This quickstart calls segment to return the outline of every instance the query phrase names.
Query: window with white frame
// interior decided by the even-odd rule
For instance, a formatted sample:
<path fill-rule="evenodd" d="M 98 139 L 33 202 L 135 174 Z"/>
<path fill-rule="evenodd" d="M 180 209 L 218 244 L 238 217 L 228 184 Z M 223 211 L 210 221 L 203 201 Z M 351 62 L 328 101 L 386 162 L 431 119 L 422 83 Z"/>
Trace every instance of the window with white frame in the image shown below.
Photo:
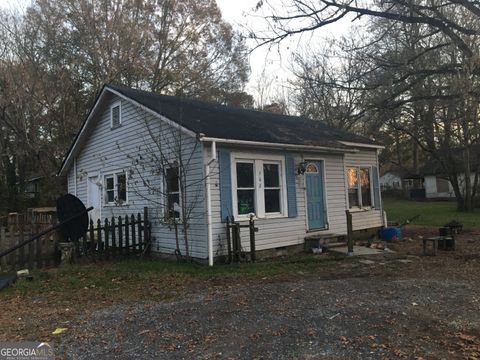
<path fill-rule="evenodd" d="M 110 111 L 110 117 L 111 129 L 118 128 L 121 124 L 121 103 L 122 102 L 118 101 L 111 106 Z"/>
<path fill-rule="evenodd" d="M 125 172 L 118 172 L 120 173 L 109 174 L 104 176 L 105 205 L 123 205 L 127 203 L 127 178 Z"/>
<path fill-rule="evenodd" d="M 240 161 L 236 163 L 237 197 L 237 211 L 238 215 L 247 215 L 250 213 L 256 213 L 256 202 L 255 195 L 256 191 L 255 180 L 255 173 L 254 169 L 255 165 L 254 161 Z"/>
<path fill-rule="evenodd" d="M 233 184 L 234 212 L 236 216 L 242 217 L 254 213 L 257 217 L 280 216 L 286 213 L 286 194 L 284 182 L 284 162 L 280 159 L 271 159 L 235 158 L 233 166 L 234 171 L 233 178 Z"/>
<path fill-rule="evenodd" d="M 166 178 L 166 219 L 180 218 L 181 212 L 181 207 L 179 174 L 178 167 L 167 168 L 165 176 Z"/>
<path fill-rule="evenodd" d="M 348 193 L 349 208 L 364 207 L 371 207 L 372 205 L 371 173 L 371 169 L 368 167 L 347 167 L 346 174 L 347 177 Z"/>
<path fill-rule="evenodd" d="M 281 213 L 281 191 L 280 164 L 276 163 L 268 163 L 264 162 L 263 165 L 264 189 L 264 193 L 265 213 Z"/>

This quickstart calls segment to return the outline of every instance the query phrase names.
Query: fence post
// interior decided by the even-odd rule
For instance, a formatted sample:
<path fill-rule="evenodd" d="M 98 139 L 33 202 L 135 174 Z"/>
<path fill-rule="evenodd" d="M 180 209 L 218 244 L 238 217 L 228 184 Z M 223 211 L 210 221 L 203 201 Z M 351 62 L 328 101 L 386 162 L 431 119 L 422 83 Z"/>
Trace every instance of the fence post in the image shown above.
<path fill-rule="evenodd" d="M 105 236 L 104 247 L 104 252 L 105 258 L 108 258 L 109 256 L 109 225 L 108 220 L 109 219 L 105 218 L 104 232 Z"/>
<path fill-rule="evenodd" d="M 35 251 L 35 243 L 39 241 L 38 240 L 34 242 L 30 242 L 28 245 L 28 257 L 27 259 L 28 263 L 28 267 L 29 269 L 33 269 L 34 265 Z"/>
<path fill-rule="evenodd" d="M 132 244 L 132 251 L 135 252 L 136 252 L 136 240 L 135 223 L 135 217 L 132 213 L 131 218 L 131 226 Z"/>
<path fill-rule="evenodd" d="M 251 261 L 254 262 L 256 261 L 256 257 L 255 240 L 255 228 L 254 223 L 253 216 L 254 215 L 250 216 L 249 224 L 250 242 L 250 253 Z"/>
<path fill-rule="evenodd" d="M 142 252 L 144 249 L 145 244 L 142 244 L 142 223 L 141 214 L 139 213 L 137 213 L 137 222 L 138 236 L 139 252 Z"/>
<path fill-rule="evenodd" d="M 0 251 L 5 250 L 8 248 L 7 242 L 6 235 L 5 227 L 1 226 L 0 227 Z M 0 266 L 1 270 L 6 270 L 7 268 L 7 257 L 5 256 L 1 258 L 0 259 Z"/>
<path fill-rule="evenodd" d="M 123 250 L 122 246 L 123 242 L 123 225 L 122 218 L 120 215 L 118 218 L 118 253 L 121 255 L 123 255 Z"/>
<path fill-rule="evenodd" d="M 100 255 L 101 255 L 104 249 L 104 245 L 102 241 L 102 235 L 101 228 L 102 226 L 101 221 L 99 218 L 97 221 L 97 237 L 98 251 Z"/>
<path fill-rule="evenodd" d="M 233 261 L 237 263 L 240 261 L 240 251 L 241 245 L 240 224 L 235 222 L 235 220 L 233 216 L 232 217 L 232 237 L 233 257 Z"/>
<path fill-rule="evenodd" d="M 127 214 L 125 217 L 125 254 L 128 255 L 130 251 L 129 246 L 129 218 Z"/>
<path fill-rule="evenodd" d="M 96 249 L 96 243 L 94 233 L 93 221 L 94 220 L 90 219 L 89 224 L 89 230 L 90 246 L 90 250 L 91 254 L 93 252 L 94 254 L 97 250 Z"/>
<path fill-rule="evenodd" d="M 6 243 L 6 248 L 9 248 L 15 245 L 14 238 L 14 233 L 15 229 L 14 224 L 10 222 L 9 224 L 7 221 L 8 231 L 8 235 L 6 235 L 6 239 L 8 239 Z M 11 264 L 10 265 L 9 267 L 11 271 L 12 270 L 14 269 L 16 262 L 17 252 L 19 251 L 15 251 L 8 255 L 7 256 L 7 263 Z"/>
<path fill-rule="evenodd" d="M 82 252 L 84 256 L 86 255 L 87 251 L 87 236 L 86 236 L 87 234 L 85 233 L 82 238 L 82 246 L 83 250 Z"/>
<path fill-rule="evenodd" d="M 43 238 L 41 238 L 36 241 L 36 266 L 37 268 L 41 268 L 42 266 L 42 244 Z M 35 234 L 37 234 L 39 229 L 39 222 L 37 221 L 36 220 L 34 224 L 32 224 L 32 229 Z"/>
<path fill-rule="evenodd" d="M 20 243 L 24 241 L 24 219 L 23 215 L 17 215 L 17 222 L 19 230 L 18 233 L 19 235 L 18 239 L 18 243 Z M 25 247 L 22 246 L 19 250 L 20 254 L 20 258 L 19 265 L 20 263 L 20 268 L 24 268 L 25 266 Z"/>
<path fill-rule="evenodd" d="M 235 226 L 234 231 L 235 229 L 235 234 L 236 244 L 234 252 L 235 254 L 235 260 L 237 263 L 240 262 L 241 250 L 241 233 L 240 224 L 236 223 Z"/>
<path fill-rule="evenodd" d="M 227 241 L 228 259 L 228 263 L 232 263 L 232 254 L 231 235 L 231 229 L 230 220 L 229 216 L 226 217 Z"/>
<path fill-rule="evenodd" d="M 146 248 L 144 253 L 147 255 L 150 255 L 151 247 L 150 226 L 148 214 L 148 207 L 144 207 L 144 240 Z"/>
<path fill-rule="evenodd" d="M 111 231 L 112 249 L 112 256 L 114 256 L 117 250 L 116 247 L 116 229 L 115 231 L 116 226 L 115 222 L 115 218 L 116 217 L 112 216 L 111 223 Z"/>
<path fill-rule="evenodd" d="M 348 210 L 346 210 L 347 228 L 347 249 L 348 247 L 347 254 L 348 256 L 352 256 L 353 254 L 353 236 L 352 234 L 353 230 L 352 219 L 352 215 L 350 211 Z"/>
<path fill-rule="evenodd" d="M 28 269 L 33 269 L 34 246 L 34 245 L 33 241 L 28 244 L 27 251 L 27 262 Z M 26 234 L 25 234 L 27 238 L 30 237 L 33 232 L 33 217 L 31 218 L 29 222 L 29 226 L 27 228 L 27 219 L 25 214 L 24 216 L 24 227 Z"/>
<path fill-rule="evenodd" d="M 59 231 L 55 231 L 48 236 L 43 237 L 43 255 L 45 256 L 44 261 L 45 266 L 56 265 L 57 258 L 56 247 L 59 241 L 59 237 L 61 236 Z M 49 220 L 51 226 L 55 225 L 55 220 L 53 216 Z"/>

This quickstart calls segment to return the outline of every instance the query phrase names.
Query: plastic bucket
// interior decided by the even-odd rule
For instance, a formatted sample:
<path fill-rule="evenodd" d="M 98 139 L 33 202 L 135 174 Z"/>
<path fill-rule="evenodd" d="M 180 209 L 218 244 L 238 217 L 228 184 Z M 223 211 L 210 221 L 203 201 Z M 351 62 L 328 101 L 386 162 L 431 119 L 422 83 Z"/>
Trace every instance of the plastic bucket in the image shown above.
<path fill-rule="evenodd" d="M 387 241 L 397 241 L 401 239 L 401 229 L 398 227 L 385 227 L 387 228 L 380 229 L 379 232 L 379 236 L 382 240 Z"/>

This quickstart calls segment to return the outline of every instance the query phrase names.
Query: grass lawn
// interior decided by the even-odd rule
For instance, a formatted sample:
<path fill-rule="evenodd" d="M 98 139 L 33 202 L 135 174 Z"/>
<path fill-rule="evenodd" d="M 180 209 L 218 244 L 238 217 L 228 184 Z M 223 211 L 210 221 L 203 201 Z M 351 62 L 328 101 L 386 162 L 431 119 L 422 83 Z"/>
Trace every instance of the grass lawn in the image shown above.
<path fill-rule="evenodd" d="M 160 300 L 174 296 L 185 283 L 207 283 L 240 281 L 250 279 L 273 278 L 287 274 L 308 273 L 321 269 L 326 269 L 334 267 L 336 262 L 350 259 L 334 258 L 327 256 L 298 256 L 290 257 L 258 262 L 254 264 L 246 263 L 227 265 L 218 265 L 211 268 L 207 266 L 195 263 L 179 263 L 175 261 L 152 259 L 131 259 L 117 262 L 76 265 L 66 268 L 54 268 L 46 270 L 33 271 L 34 281 L 20 281 L 13 286 L 7 288 L 0 293 L 0 299 L 4 298 L 30 296 L 37 294 L 55 294 L 58 300 L 69 301 L 78 297 L 80 293 L 87 296 L 88 290 L 95 290 L 96 296 L 107 295 L 112 300 L 134 301 L 139 300 L 156 298 Z"/>
<path fill-rule="evenodd" d="M 456 211 L 456 202 L 444 201 L 424 201 L 420 202 L 407 200 L 389 199 L 390 198 L 383 199 L 384 207 L 387 213 L 387 217 L 388 221 L 402 221 L 418 214 L 420 214 L 419 218 L 415 220 L 413 224 L 439 227 L 453 220 L 461 222 L 467 228 L 480 228 L 480 212 L 478 209 L 472 213 L 465 213 Z"/>

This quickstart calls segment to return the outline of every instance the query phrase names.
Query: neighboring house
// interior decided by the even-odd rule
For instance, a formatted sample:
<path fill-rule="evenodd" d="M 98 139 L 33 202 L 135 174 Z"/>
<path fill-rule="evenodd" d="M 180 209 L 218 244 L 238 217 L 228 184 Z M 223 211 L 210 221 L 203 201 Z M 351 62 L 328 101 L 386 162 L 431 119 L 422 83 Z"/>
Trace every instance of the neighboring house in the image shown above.
<path fill-rule="evenodd" d="M 426 197 L 425 193 L 424 180 L 424 176 L 417 174 L 405 174 L 402 179 L 402 186 L 407 197 L 411 199 L 418 200 L 424 200 Z"/>
<path fill-rule="evenodd" d="M 424 181 L 425 195 L 427 199 L 436 199 L 441 198 L 445 199 L 450 198 L 455 198 L 455 194 L 452 186 L 450 181 L 442 176 L 433 174 L 433 175 L 424 175 Z"/>
<path fill-rule="evenodd" d="M 380 177 L 380 183 L 381 189 L 382 191 L 391 190 L 398 190 L 402 189 L 402 178 L 401 174 L 391 171 L 389 171 L 385 173 Z"/>
<path fill-rule="evenodd" d="M 41 176 L 34 176 L 29 178 L 25 181 L 25 188 L 24 193 L 25 191 L 25 196 L 32 199 L 38 197 L 38 196 L 40 192 L 41 184 L 45 177 Z"/>
<path fill-rule="evenodd" d="M 438 161 L 434 157 L 426 160 L 419 174 L 404 176 L 403 181 L 404 189 L 410 192 L 410 198 L 414 193 L 420 199 L 454 199 L 455 195 L 453 187 L 444 170 Z M 457 176 L 460 192 L 465 193 L 465 177 L 464 170 L 463 150 L 459 148 L 450 150 L 452 161 L 457 168 Z M 479 168 L 480 158 L 480 146 L 473 146 L 471 150 L 471 171 L 470 180 L 472 184 L 475 182 L 475 169 Z"/>
<path fill-rule="evenodd" d="M 147 205 L 152 215 L 153 252 L 172 254 L 175 250 L 175 234 L 168 217 L 178 216 L 182 207 L 178 183 L 178 169 L 173 167 L 162 171 L 152 171 L 159 157 L 157 147 L 165 146 L 181 137 L 181 154 L 189 159 L 185 182 L 195 187 L 195 191 L 187 192 L 187 199 L 200 199 L 191 210 L 192 220 L 189 227 L 191 255 L 196 258 L 213 260 L 227 253 L 225 218 L 233 216 L 238 222 L 248 221 L 250 212 L 256 214 L 256 250 L 262 250 L 303 244 L 305 236 L 315 234 L 345 235 L 347 231 L 346 210 L 352 211 L 354 231 L 384 226 L 379 184 L 377 150 L 383 147 L 366 138 L 330 127 L 321 122 L 303 118 L 235 108 L 149 93 L 120 86 L 106 85 L 102 90 L 62 164 L 59 174 L 68 177 L 68 191 L 96 209 L 90 215 L 95 219 L 139 212 Z M 248 229 L 242 229 L 242 248 L 249 252 Z M 152 183 L 163 189 L 164 199 L 148 190 Z M 165 156 L 175 158 L 175 153 L 171 152 Z M 162 140 L 155 144 L 153 138 Z"/>
<path fill-rule="evenodd" d="M 423 179 L 423 186 L 425 190 L 425 197 L 428 199 L 452 199 L 456 197 L 451 183 L 440 164 L 435 158 L 429 158 L 425 163 L 421 171 Z M 455 163 L 459 170 L 458 173 L 458 178 L 460 191 L 464 192 L 464 182 L 465 176 L 463 170 L 464 165 L 462 151 L 461 149 L 451 149 L 452 156 L 455 160 Z M 472 164 L 471 162 L 472 169 L 476 167 L 475 162 L 476 156 L 472 156 Z M 475 175 L 472 173 L 471 178 L 472 183 L 473 183 Z"/>

